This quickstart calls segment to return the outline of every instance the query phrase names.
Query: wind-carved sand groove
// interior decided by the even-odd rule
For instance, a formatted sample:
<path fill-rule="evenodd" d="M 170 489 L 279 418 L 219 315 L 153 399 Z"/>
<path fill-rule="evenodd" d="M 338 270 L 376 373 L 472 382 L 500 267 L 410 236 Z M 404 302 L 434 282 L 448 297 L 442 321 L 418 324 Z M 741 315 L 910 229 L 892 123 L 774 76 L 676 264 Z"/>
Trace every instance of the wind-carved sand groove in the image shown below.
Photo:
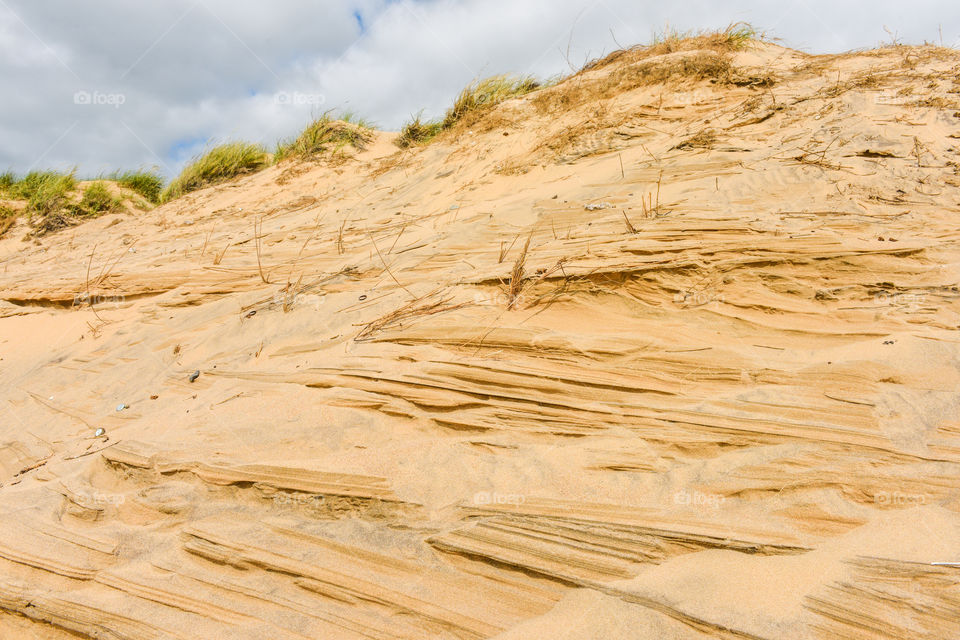
<path fill-rule="evenodd" d="M 727 78 L 647 80 L 662 65 L 701 63 L 712 51 L 622 52 L 568 80 L 495 107 L 472 127 L 400 153 L 383 131 L 351 161 L 285 164 L 183 197 L 140 217 L 108 215 L 28 244 L 7 233 L 0 248 L 0 637 L 61 639 L 426 638 L 890 639 L 959 637 L 957 577 L 960 532 L 960 56 L 947 48 L 901 47 L 820 57 L 760 43 L 734 55 Z"/>
<path fill-rule="evenodd" d="M 157 452 L 147 444 L 124 441 L 103 452 L 102 456 L 107 462 L 120 467 L 142 469 L 162 475 L 192 474 L 204 482 L 216 485 L 257 484 L 271 487 L 275 489 L 322 495 L 331 495 L 392 502 L 399 502 L 389 487 L 386 479 L 367 476 L 329 473 L 287 467 L 251 464 L 239 465 L 211 463 L 193 460 L 183 455 L 172 456 Z"/>

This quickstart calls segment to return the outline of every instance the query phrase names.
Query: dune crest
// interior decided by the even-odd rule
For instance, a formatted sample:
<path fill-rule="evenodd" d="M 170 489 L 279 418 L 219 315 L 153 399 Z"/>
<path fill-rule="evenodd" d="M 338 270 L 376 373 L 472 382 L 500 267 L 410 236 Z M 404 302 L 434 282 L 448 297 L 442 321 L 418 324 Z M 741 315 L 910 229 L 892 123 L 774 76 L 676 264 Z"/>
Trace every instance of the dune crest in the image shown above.
<path fill-rule="evenodd" d="M 960 55 L 937 47 L 898 47 L 821 57 L 761 42 L 736 53 L 697 49 L 620 51 L 553 86 L 537 88 L 447 128 L 428 144 L 394 145 L 397 134 L 378 132 L 348 157 L 289 161 L 179 198 L 145 213 L 107 215 L 32 242 L 10 232 L 0 242 L 0 636 L 7 638 L 509 638 L 844 639 L 960 637 L 960 547 Z"/>

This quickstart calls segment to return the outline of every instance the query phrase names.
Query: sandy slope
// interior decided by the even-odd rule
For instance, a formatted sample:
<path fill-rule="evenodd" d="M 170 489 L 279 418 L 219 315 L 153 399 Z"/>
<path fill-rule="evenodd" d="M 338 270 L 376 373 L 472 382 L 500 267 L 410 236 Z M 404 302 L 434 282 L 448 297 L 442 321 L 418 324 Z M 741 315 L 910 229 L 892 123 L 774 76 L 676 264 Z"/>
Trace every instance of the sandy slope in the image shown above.
<path fill-rule="evenodd" d="M 772 70 L 777 82 L 768 87 L 676 80 L 579 100 L 577 92 L 651 61 L 620 58 L 552 88 L 503 105 L 469 130 L 420 150 L 397 152 L 389 133 L 345 165 L 285 165 L 183 198 L 140 217 L 109 216 L 25 245 L 16 231 L 0 243 L 0 512 L 0 638 L 764 638 L 960 638 L 960 568 L 930 564 L 960 560 L 960 83 L 960 54 L 938 49 L 895 48 L 853 55 L 812 57 L 766 44 L 736 57 L 745 78 Z M 521 285 L 510 292 L 510 275 L 529 238 Z"/>

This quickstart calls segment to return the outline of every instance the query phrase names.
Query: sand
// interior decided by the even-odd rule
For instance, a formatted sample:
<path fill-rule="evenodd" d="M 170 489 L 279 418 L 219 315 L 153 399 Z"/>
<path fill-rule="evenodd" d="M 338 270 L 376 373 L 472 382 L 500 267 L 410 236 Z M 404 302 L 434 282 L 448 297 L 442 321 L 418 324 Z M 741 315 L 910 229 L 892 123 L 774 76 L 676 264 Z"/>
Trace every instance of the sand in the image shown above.
<path fill-rule="evenodd" d="M 428 146 L 398 152 L 388 131 L 348 161 L 290 163 L 196 192 L 149 212 L 110 215 L 31 241 L 20 222 L 0 244 L 0 638 L 502 638 L 611 639 L 960 638 L 960 568 L 932 563 L 960 561 L 960 54 L 946 49 L 897 47 L 837 56 L 811 56 L 766 43 L 735 55 L 740 85 L 683 78 L 627 85 L 603 84 L 697 52 L 647 59 L 622 56 L 548 89 L 511 101 Z"/>

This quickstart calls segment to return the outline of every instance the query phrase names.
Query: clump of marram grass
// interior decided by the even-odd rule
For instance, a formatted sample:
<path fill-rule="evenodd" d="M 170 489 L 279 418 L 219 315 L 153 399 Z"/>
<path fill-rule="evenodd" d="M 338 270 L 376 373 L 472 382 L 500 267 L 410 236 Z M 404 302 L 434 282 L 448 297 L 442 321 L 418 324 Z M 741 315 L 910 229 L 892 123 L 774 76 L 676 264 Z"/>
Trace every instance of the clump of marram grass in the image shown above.
<path fill-rule="evenodd" d="M 530 76 L 498 75 L 474 81 L 462 90 L 446 113 L 442 120 L 422 120 L 420 113 L 402 127 L 400 135 L 394 142 L 397 146 L 404 148 L 429 142 L 442 132 L 462 123 L 468 126 L 474 123 L 490 109 L 503 101 L 525 95 L 543 86 L 541 82 Z"/>
<path fill-rule="evenodd" d="M 413 119 L 405 124 L 401 130 L 400 134 L 395 141 L 396 145 L 402 148 L 407 148 L 416 145 L 425 144 L 431 140 L 443 130 L 443 121 L 435 120 L 421 121 L 422 113 L 416 115 Z"/>
<path fill-rule="evenodd" d="M 121 186 L 130 189 L 134 191 L 151 203 L 155 204 L 159 203 L 165 182 L 162 176 L 154 170 L 150 171 L 139 170 L 135 171 L 117 171 L 106 177 L 116 182 Z"/>
<path fill-rule="evenodd" d="M 61 228 L 70 224 L 68 216 L 69 194 L 75 186 L 76 182 L 73 171 L 66 173 L 54 171 L 32 171 L 10 187 L 10 194 L 13 198 L 26 201 L 25 213 L 33 226 L 41 233 Z"/>
<path fill-rule="evenodd" d="M 179 176 L 168 185 L 160 195 L 160 202 L 168 202 L 185 194 L 204 187 L 257 171 L 268 165 L 269 155 L 263 145 L 241 141 L 236 141 L 214 147 L 195 159 L 183 169 Z"/>
<path fill-rule="evenodd" d="M 15 224 L 17 217 L 16 211 L 6 206 L 0 205 L 0 238 L 2 238 L 11 227 Z"/>
<path fill-rule="evenodd" d="M 87 185 L 79 202 L 70 207 L 70 211 L 75 215 L 83 217 L 94 217 L 123 210 L 123 204 L 121 199 L 113 195 L 105 183 L 100 179 Z"/>
<path fill-rule="evenodd" d="M 733 62 L 733 53 L 743 49 L 761 37 L 748 23 L 734 23 L 722 31 L 697 33 L 669 31 L 655 36 L 653 43 L 616 51 L 599 60 L 590 62 L 574 75 L 541 92 L 531 101 L 541 114 L 567 110 L 591 101 L 606 99 L 644 86 L 674 84 L 686 82 L 708 82 L 720 86 L 769 87 L 776 83 L 776 77 L 768 72 L 760 72 L 736 67 Z M 614 64 L 618 65 L 607 73 L 583 75 Z"/>
<path fill-rule="evenodd" d="M 0 196 L 7 194 L 17 181 L 16 175 L 12 171 L 8 171 L 0 174 Z"/>
<path fill-rule="evenodd" d="M 448 110 L 442 123 L 443 129 L 448 129 L 458 123 L 472 116 L 471 120 L 486 110 L 508 99 L 523 96 L 535 90 L 540 87 L 540 82 L 529 76 L 517 77 L 506 75 L 498 75 L 481 80 L 475 81 L 463 89 L 456 99 L 452 107 Z"/>
<path fill-rule="evenodd" d="M 66 173 L 54 171 L 32 171 L 12 185 L 10 193 L 14 198 L 27 201 L 26 211 L 29 216 L 37 215 L 45 216 L 63 209 L 68 200 L 67 195 L 75 186 L 76 182 L 73 171 Z"/>
<path fill-rule="evenodd" d="M 745 22 L 737 22 L 729 25 L 722 31 L 690 31 L 682 32 L 668 28 L 661 32 L 654 33 L 650 44 L 636 46 L 615 51 L 600 59 L 588 62 L 580 72 L 602 68 L 618 60 L 632 62 L 649 57 L 663 55 L 680 51 L 709 50 L 719 54 L 727 54 L 745 49 L 753 42 L 763 37 L 753 26 Z"/>
<path fill-rule="evenodd" d="M 719 52 L 727 52 L 743 50 L 758 37 L 758 32 L 753 26 L 745 22 L 737 22 L 729 25 L 722 31 L 694 31 L 680 32 L 670 29 L 658 34 L 654 34 L 651 45 L 647 48 L 649 54 L 659 55 L 676 51 L 699 49 L 709 49 Z"/>
<path fill-rule="evenodd" d="M 362 151 L 372 139 L 372 125 L 364 120 L 355 117 L 348 113 L 335 119 L 326 113 L 305 128 L 297 137 L 279 142 L 274 155 L 274 161 L 279 162 L 292 157 L 307 159 L 329 152 L 330 157 L 345 157 L 344 151 L 348 146 Z"/>

